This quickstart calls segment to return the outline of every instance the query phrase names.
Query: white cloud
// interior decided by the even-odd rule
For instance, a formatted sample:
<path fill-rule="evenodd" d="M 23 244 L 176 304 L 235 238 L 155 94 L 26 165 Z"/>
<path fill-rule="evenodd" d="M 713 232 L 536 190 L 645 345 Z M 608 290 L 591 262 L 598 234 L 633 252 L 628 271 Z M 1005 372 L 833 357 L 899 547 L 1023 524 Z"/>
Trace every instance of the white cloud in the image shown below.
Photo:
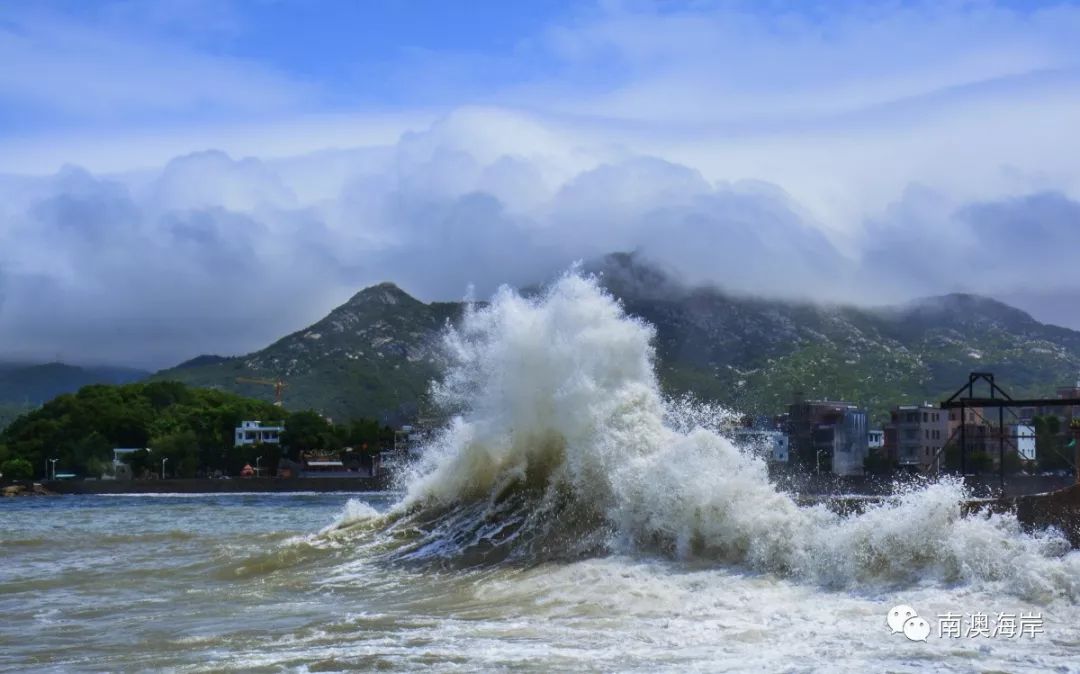
<path fill-rule="evenodd" d="M 530 284 L 577 258 L 636 247 L 685 262 L 688 274 L 704 279 L 714 265 L 727 265 L 746 278 L 733 284 L 744 289 L 780 289 L 778 284 L 747 286 L 776 255 L 787 256 L 790 269 L 802 268 L 791 246 L 799 241 L 827 246 L 813 230 L 804 227 L 782 193 L 750 185 L 712 185 L 694 170 L 657 159 L 591 155 L 531 119 L 491 110 L 458 114 L 391 147 L 269 162 L 206 152 L 176 158 L 152 174 L 104 178 L 70 167 L 49 178 L 0 181 L 24 197 L 0 219 L 0 261 L 6 300 L 0 308 L 0 337 L 9 351 L 48 357 L 76 346 L 81 357 L 161 365 L 205 351 L 237 352 L 251 349 L 319 317 L 362 285 L 391 278 L 426 299 L 454 299 L 472 283 L 484 294 L 503 282 Z M 324 164 L 330 166 L 336 190 L 311 191 L 302 184 Z M 519 154 L 501 133 L 486 142 L 485 129 L 522 129 Z"/>
<path fill-rule="evenodd" d="M 189 29 L 167 12 L 170 39 L 154 45 L 121 30 L 126 14 L 96 31 L 58 19 L 8 22 L 0 31 L 0 51 L 21 58 L 31 54 L 55 80 L 10 73 L 0 76 L 0 95 L 106 117 L 109 111 L 228 110 L 206 122 L 186 117 L 174 127 L 160 119 L 132 130 L 2 139 L 0 171 L 48 174 L 42 178 L 0 177 L 0 338 L 9 350 L 46 356 L 77 347 L 78 356 L 163 365 L 198 352 L 250 350 L 317 317 L 365 283 L 391 279 L 429 300 L 459 297 L 470 282 L 483 294 L 501 282 L 530 283 L 575 259 L 636 248 L 698 281 L 712 280 L 739 291 L 877 302 L 953 290 L 984 292 L 1029 302 L 1045 320 L 1068 322 L 1061 298 L 1080 297 L 1065 251 L 1080 247 L 1080 140 L 1072 130 L 1080 116 L 1080 53 L 1074 49 L 1080 13 L 1072 4 L 1029 11 L 990 2 L 852 5 L 766 14 L 752 2 L 642 7 L 612 4 L 581 13 L 516 49 L 550 65 L 510 85 L 484 89 L 482 76 L 460 88 L 472 97 L 443 107 L 329 113 L 306 106 L 311 88 L 267 67 L 214 53 L 181 38 Z M 401 82 L 427 59 L 393 69 Z M 454 91 L 457 68 L 447 68 L 441 90 Z M 93 171 L 54 171 L 69 160 Z M 220 31 L 237 30 L 225 14 Z"/>
<path fill-rule="evenodd" d="M 60 132 L 45 134 L 29 134 L 16 138 L 0 139 L 0 172 L 15 175 L 49 175 L 65 164 L 77 164 L 97 172 L 122 173 L 145 169 L 154 169 L 175 157 L 202 150 L 220 150 L 235 156 L 256 156 L 262 159 L 300 160 L 310 166 L 309 156 L 320 151 L 345 150 L 351 151 L 393 144 L 407 131 L 427 127 L 439 117 L 434 111 L 418 110 L 398 113 L 316 114 L 215 124 L 209 127 L 185 126 L 178 128 L 132 128 L 91 133 Z M 320 169 L 333 163 L 324 156 L 319 158 Z"/>
<path fill-rule="evenodd" d="M 0 309 L 0 338 L 10 352 L 47 358 L 76 349 L 80 358 L 164 365 L 200 352 L 244 352 L 313 321 L 364 284 L 390 279 L 426 299 L 454 299 L 473 283 L 482 295 L 501 283 L 528 284 L 577 259 L 633 248 L 678 271 L 690 282 L 716 281 L 736 291 L 795 297 L 824 297 L 869 302 L 958 289 L 1021 293 L 1038 281 L 1055 289 L 1080 242 L 1080 204 L 1057 191 L 973 203 L 913 185 L 868 221 L 856 256 L 843 255 L 830 244 L 802 205 L 777 185 L 755 181 L 713 182 L 696 169 L 653 157 L 587 152 L 571 143 L 534 144 L 527 133 L 519 155 L 501 134 L 487 146 L 483 128 L 534 128 L 538 121 L 488 109 L 464 114 L 390 147 L 268 162 L 206 152 L 177 158 L 150 176 L 105 178 L 69 167 L 52 178 L 0 182 L 26 196 L 0 220 L 0 266 L 5 300 Z M 292 180 L 319 173 L 320 161 L 331 167 L 334 187 L 318 193 L 292 187 Z"/>

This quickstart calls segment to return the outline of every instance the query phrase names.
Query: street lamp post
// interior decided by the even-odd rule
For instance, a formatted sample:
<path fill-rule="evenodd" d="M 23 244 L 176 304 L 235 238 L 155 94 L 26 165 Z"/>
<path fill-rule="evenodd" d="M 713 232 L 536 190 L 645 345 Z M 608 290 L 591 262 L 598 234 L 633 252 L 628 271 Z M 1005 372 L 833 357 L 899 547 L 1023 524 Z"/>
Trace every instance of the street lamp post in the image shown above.
<path fill-rule="evenodd" d="M 261 477 L 261 467 L 260 469 L 261 456 L 259 456 L 256 460 L 256 476 Z"/>
<path fill-rule="evenodd" d="M 55 480 L 56 478 L 56 470 L 55 465 L 58 460 L 57 458 L 48 459 L 52 466 L 52 479 Z"/>
<path fill-rule="evenodd" d="M 161 478 L 163 481 L 165 478 L 165 464 L 168 460 L 168 458 L 167 457 L 162 459 Z"/>

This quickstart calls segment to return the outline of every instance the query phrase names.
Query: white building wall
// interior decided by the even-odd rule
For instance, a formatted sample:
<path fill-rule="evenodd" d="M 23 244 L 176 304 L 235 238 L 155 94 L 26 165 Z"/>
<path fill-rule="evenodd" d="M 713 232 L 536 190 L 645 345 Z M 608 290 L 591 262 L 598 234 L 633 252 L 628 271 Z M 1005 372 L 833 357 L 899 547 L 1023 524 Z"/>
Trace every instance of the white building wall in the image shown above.
<path fill-rule="evenodd" d="M 1016 428 L 1016 443 L 1018 453 L 1021 459 L 1032 461 L 1036 460 L 1035 430 L 1033 426 L 1027 425 L 1018 425 Z"/>
<path fill-rule="evenodd" d="M 280 444 L 280 434 L 285 431 L 283 426 L 262 426 L 260 421 L 242 421 L 240 426 L 235 428 L 234 446 L 239 446 L 259 444 Z"/>

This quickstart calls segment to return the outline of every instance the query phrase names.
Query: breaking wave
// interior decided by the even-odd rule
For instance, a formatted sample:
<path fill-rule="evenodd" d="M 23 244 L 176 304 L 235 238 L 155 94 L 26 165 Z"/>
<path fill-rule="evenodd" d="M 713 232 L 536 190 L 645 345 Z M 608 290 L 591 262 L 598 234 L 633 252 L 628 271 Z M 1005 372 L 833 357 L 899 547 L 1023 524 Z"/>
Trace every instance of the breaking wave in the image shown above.
<path fill-rule="evenodd" d="M 835 587 L 926 582 L 991 584 L 1032 599 L 1080 598 L 1080 557 L 1056 531 L 1025 534 L 1013 514 L 963 514 L 966 495 L 960 482 L 946 480 L 904 492 L 857 515 L 843 517 L 822 506 L 803 507 L 770 483 L 764 461 L 742 451 L 711 428 L 718 411 L 664 400 L 656 377 L 652 326 L 632 317 L 591 278 L 571 270 L 537 297 L 525 297 L 503 287 L 488 305 L 468 310 L 460 326 L 444 335 L 448 365 L 444 379 L 433 390 L 437 403 L 456 415 L 403 478 L 404 497 L 385 515 L 354 507 L 333 530 L 339 535 L 355 527 L 375 533 L 382 551 L 396 559 L 478 564 L 507 560 L 531 563 L 605 554 L 654 555 L 732 565 Z"/>

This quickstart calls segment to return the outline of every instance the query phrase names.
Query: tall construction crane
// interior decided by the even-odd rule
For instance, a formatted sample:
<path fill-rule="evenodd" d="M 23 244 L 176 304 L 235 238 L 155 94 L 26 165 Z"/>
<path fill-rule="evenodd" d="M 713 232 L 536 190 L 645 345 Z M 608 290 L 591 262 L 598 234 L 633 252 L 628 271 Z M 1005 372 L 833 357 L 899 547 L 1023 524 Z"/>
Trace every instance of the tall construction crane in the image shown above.
<path fill-rule="evenodd" d="M 283 406 L 283 392 L 287 385 L 283 379 L 279 378 L 275 380 L 243 377 L 237 377 L 236 383 L 246 383 L 273 386 L 275 391 L 275 400 L 274 404 L 279 407 Z"/>

